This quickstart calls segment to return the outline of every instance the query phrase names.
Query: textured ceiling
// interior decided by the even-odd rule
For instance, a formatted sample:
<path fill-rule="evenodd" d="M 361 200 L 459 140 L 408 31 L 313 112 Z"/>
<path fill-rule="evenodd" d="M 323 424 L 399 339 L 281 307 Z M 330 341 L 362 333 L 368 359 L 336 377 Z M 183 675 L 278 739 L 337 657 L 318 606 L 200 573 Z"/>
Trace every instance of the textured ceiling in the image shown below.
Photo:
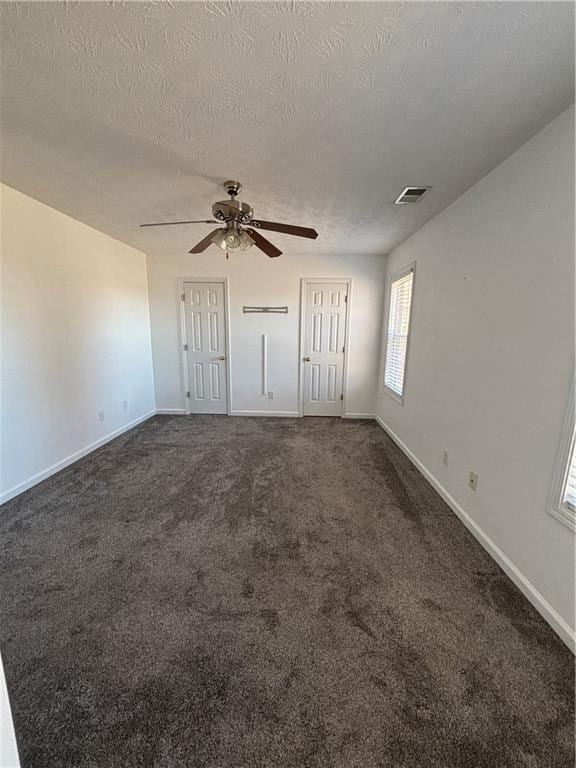
<path fill-rule="evenodd" d="M 270 238 L 288 253 L 385 253 L 422 225 L 573 102 L 574 5 L 560 2 L 350 2 L 234 2 L 230 3 L 170 2 L 1 2 L 0 11 L 2 45 L 0 83 L 2 143 L 2 181 L 145 251 L 186 250 L 209 231 L 208 225 L 139 230 L 139 222 L 207 216 L 213 201 L 225 197 L 217 183 L 235 177 L 244 183 L 244 197 L 261 217 L 316 227 L 321 235 L 314 242 L 270 234 Z M 404 185 L 435 185 L 426 198 L 411 208 L 391 204 Z"/>

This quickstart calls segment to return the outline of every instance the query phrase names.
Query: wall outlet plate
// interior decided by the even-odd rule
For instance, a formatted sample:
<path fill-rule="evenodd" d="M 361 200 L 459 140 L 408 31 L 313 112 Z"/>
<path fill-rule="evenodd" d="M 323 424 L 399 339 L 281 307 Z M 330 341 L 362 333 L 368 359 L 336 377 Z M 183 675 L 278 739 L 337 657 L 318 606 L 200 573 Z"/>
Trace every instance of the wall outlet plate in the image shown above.
<path fill-rule="evenodd" d="M 478 475 L 475 471 L 470 471 L 469 476 L 468 484 L 470 488 L 471 489 L 475 491 L 477 490 L 478 484 Z"/>
<path fill-rule="evenodd" d="M 102 409 L 98 414 L 99 421 L 102 422 L 105 420 L 105 413 Z"/>
<path fill-rule="evenodd" d="M 123 402 L 123 410 L 126 411 L 128 410 L 128 402 L 129 401 L 125 400 Z"/>
<path fill-rule="evenodd" d="M 442 461 L 443 465 L 448 466 L 449 464 L 450 455 L 450 451 L 447 449 L 443 449 L 443 456 Z"/>
<path fill-rule="evenodd" d="M 269 401 L 274 399 L 274 392 L 270 391 L 267 392 Z"/>

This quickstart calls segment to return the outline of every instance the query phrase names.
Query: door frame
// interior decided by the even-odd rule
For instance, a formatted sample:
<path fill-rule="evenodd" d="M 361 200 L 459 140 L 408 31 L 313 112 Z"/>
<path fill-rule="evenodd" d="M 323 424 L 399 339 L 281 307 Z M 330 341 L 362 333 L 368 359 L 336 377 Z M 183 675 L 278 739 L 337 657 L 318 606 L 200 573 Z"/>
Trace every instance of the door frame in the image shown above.
<path fill-rule="evenodd" d="M 319 278 L 300 278 L 300 336 L 299 351 L 298 400 L 299 416 L 304 417 L 304 367 L 303 363 L 305 336 L 306 302 L 308 289 L 315 284 L 334 283 L 343 283 L 347 285 L 347 297 L 345 319 L 343 378 L 341 409 L 340 418 L 344 416 L 346 412 L 347 384 L 348 378 L 350 323 L 351 314 L 353 282 L 352 278 L 332 277 Z"/>
<path fill-rule="evenodd" d="M 185 312 L 184 287 L 185 283 L 219 283 L 223 285 L 224 299 L 224 321 L 226 336 L 226 384 L 227 388 L 226 415 L 230 415 L 232 409 L 231 396 L 232 389 L 231 362 L 230 320 L 229 301 L 229 281 L 227 277 L 204 277 L 190 276 L 178 278 L 178 290 L 177 299 L 179 307 L 180 329 L 179 340 L 180 348 L 182 394 L 184 405 L 184 411 L 186 415 L 191 415 L 190 400 L 185 394 L 189 389 L 188 352 L 184 347 L 188 342 L 186 330 L 186 316 Z"/>

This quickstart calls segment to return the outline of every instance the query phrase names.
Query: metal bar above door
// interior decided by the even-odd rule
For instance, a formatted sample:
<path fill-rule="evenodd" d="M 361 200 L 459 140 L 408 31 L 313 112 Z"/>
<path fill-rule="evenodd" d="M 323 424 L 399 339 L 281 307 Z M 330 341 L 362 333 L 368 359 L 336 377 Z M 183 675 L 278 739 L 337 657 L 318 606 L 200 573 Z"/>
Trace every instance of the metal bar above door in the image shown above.
<path fill-rule="evenodd" d="M 288 314 L 288 306 L 271 307 L 261 306 L 263 307 L 251 306 L 243 306 L 243 313 L 275 313 Z"/>

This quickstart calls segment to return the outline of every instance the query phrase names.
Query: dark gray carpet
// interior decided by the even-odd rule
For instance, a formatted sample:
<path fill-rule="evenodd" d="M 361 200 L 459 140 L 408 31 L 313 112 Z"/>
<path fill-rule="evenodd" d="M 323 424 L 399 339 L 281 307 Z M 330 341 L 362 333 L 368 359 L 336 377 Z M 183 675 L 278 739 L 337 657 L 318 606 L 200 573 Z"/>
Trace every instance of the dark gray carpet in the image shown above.
<path fill-rule="evenodd" d="M 571 654 L 375 422 L 331 419 L 252 419 L 205 417 L 156 417 L 4 506 L 0 512 L 2 617 L 2 648 L 24 768 L 236 768 L 329 766 L 335 768 L 521 768 L 573 768 L 574 668 Z"/>

